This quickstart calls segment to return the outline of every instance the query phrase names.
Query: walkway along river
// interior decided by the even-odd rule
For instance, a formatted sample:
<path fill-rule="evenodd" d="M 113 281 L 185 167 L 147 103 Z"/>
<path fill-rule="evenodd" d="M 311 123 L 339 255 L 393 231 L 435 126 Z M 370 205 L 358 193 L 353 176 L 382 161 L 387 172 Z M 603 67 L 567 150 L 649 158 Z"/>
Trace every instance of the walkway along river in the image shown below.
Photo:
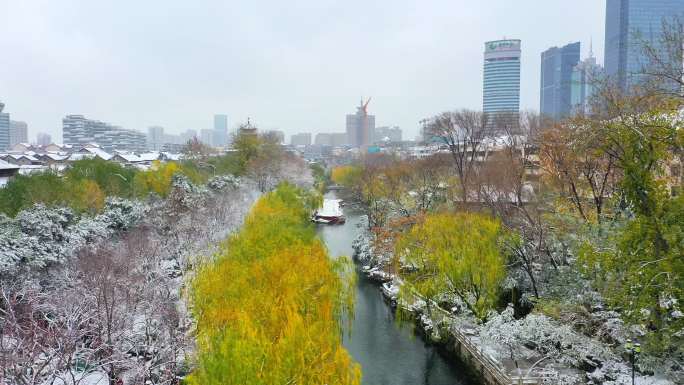
<path fill-rule="evenodd" d="M 355 297 L 355 317 L 352 324 L 351 334 L 345 331 L 344 344 L 355 360 L 361 364 L 363 376 L 362 383 L 366 385 L 473 385 L 465 371 L 440 354 L 436 348 L 425 344 L 421 337 L 415 335 L 411 325 L 401 325 L 395 320 L 393 311 L 384 301 L 377 285 L 367 280 L 362 274 L 358 274 Z M 347 206 L 344 211 L 348 220 L 342 225 L 319 225 L 318 232 L 326 244 L 332 257 L 351 256 L 353 252 L 352 243 L 358 232 L 364 230 L 357 226 L 363 214 Z M 336 197 L 334 192 L 328 192 L 325 197 L 331 199 Z"/>

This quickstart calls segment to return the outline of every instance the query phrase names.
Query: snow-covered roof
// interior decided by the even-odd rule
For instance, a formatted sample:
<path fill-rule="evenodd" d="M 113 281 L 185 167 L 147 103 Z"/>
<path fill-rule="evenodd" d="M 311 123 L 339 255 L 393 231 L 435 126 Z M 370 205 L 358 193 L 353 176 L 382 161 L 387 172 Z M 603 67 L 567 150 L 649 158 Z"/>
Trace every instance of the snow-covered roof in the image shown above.
<path fill-rule="evenodd" d="M 23 165 L 19 167 L 19 173 L 23 175 L 27 175 L 32 173 L 39 172 L 46 170 L 47 170 L 47 167 L 42 165 Z"/>
<path fill-rule="evenodd" d="M 140 157 L 134 154 L 128 153 L 117 153 L 117 154 L 112 157 L 112 158 L 116 157 L 120 158 L 129 163 L 141 162 L 140 161 Z"/>
<path fill-rule="evenodd" d="M 167 152 L 163 152 L 163 154 L 168 160 L 177 161 L 181 159 L 182 155 L 182 154 L 173 153 Z"/>
<path fill-rule="evenodd" d="M 61 161 L 69 157 L 67 156 L 69 155 L 63 155 L 55 153 L 51 153 L 49 152 L 38 156 L 45 158 L 49 158 L 56 161 Z"/>
<path fill-rule="evenodd" d="M 91 159 L 95 157 L 95 154 L 90 153 L 86 152 L 87 153 L 75 153 L 71 154 L 68 158 L 68 160 L 72 161 L 76 161 L 84 159 Z"/>
<path fill-rule="evenodd" d="M 57 143 L 50 143 L 50 144 L 45 146 L 45 147 L 49 147 L 53 146 L 58 147 L 62 149 L 69 149 L 73 148 L 73 145 L 69 144 Z"/>
<path fill-rule="evenodd" d="M 138 155 L 139 162 L 140 161 L 145 162 L 149 162 L 160 159 L 160 153 L 158 152 L 152 152 L 148 153 L 143 153 Z"/>
<path fill-rule="evenodd" d="M 0 170 L 13 169 L 19 169 L 19 166 L 11 164 L 1 159 L 0 160 Z"/>
<path fill-rule="evenodd" d="M 10 157 L 13 159 L 18 160 L 22 158 L 26 158 L 31 161 L 38 161 L 38 159 L 37 159 L 31 155 L 25 154 L 8 154 L 4 156 Z"/>
<path fill-rule="evenodd" d="M 98 147 L 90 147 L 84 146 L 78 151 L 82 152 L 85 151 L 92 154 L 105 160 L 110 160 L 112 156 L 110 154 Z"/>

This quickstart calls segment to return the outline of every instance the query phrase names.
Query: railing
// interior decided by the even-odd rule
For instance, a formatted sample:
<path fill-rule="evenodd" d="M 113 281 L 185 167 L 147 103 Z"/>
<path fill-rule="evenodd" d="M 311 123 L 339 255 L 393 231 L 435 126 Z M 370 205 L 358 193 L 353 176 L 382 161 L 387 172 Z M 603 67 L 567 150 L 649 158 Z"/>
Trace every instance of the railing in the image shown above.
<path fill-rule="evenodd" d="M 543 382 L 543 377 L 524 375 L 512 376 L 507 373 L 500 363 L 496 361 L 490 356 L 482 351 L 482 344 L 476 345 L 469 336 L 465 334 L 457 327 L 453 327 L 449 330 L 458 342 L 481 366 L 481 370 L 486 371 L 488 376 L 494 380 L 498 385 L 541 385 Z M 434 301 L 431 301 L 430 309 L 435 310 L 442 315 L 441 322 L 445 318 L 449 319 L 453 318 L 451 314 L 437 305 Z M 425 300 L 421 295 L 413 291 L 413 294 L 417 297 Z M 529 368 L 521 370 L 529 370 Z M 430 317 L 432 320 L 432 313 Z M 433 322 L 437 321 L 433 319 Z"/>

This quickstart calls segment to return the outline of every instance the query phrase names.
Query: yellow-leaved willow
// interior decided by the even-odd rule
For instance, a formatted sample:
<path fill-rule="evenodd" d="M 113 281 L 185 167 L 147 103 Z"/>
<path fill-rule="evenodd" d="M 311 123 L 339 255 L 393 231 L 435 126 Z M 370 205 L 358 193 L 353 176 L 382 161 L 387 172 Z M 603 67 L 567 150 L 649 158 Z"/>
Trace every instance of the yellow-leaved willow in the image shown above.
<path fill-rule="evenodd" d="M 256 203 L 241 230 L 224 243 L 216 261 L 200 269 L 192 284 L 193 311 L 197 322 L 198 355 L 196 368 L 186 381 L 192 385 L 240 384 L 359 384 L 361 370 L 341 344 L 342 334 L 341 323 L 345 313 L 351 310 L 353 302 L 351 281 L 344 279 L 342 272 L 350 273 L 349 263 L 331 260 L 308 219 L 312 204 L 316 201 L 311 195 L 290 185 L 281 185 L 278 189 L 265 195 Z"/>

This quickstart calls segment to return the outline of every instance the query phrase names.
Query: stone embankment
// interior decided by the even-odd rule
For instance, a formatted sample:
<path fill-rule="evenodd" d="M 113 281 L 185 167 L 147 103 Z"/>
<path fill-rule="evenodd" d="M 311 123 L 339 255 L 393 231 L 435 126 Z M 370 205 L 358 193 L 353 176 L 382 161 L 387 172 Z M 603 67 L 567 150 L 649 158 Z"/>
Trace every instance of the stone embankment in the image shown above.
<path fill-rule="evenodd" d="M 378 260 L 369 259 L 367 241 L 362 236 L 354 242 L 355 261 L 363 266 L 361 271 L 370 279 L 377 282 L 385 297 L 391 306 L 398 306 L 412 318 L 426 340 L 440 346 L 451 355 L 455 356 L 476 377 L 485 385 L 540 385 L 544 382 L 544 378 L 534 374 L 533 370 L 539 362 L 504 360 L 502 362 L 495 359 L 489 354 L 485 345 L 481 341 L 474 328 L 459 320 L 453 315 L 433 302 L 427 307 L 425 300 L 414 294 L 414 299 L 410 301 L 403 301 L 397 298 L 398 288 L 392 287 L 391 283 L 393 276 L 384 272 L 379 266 Z"/>

